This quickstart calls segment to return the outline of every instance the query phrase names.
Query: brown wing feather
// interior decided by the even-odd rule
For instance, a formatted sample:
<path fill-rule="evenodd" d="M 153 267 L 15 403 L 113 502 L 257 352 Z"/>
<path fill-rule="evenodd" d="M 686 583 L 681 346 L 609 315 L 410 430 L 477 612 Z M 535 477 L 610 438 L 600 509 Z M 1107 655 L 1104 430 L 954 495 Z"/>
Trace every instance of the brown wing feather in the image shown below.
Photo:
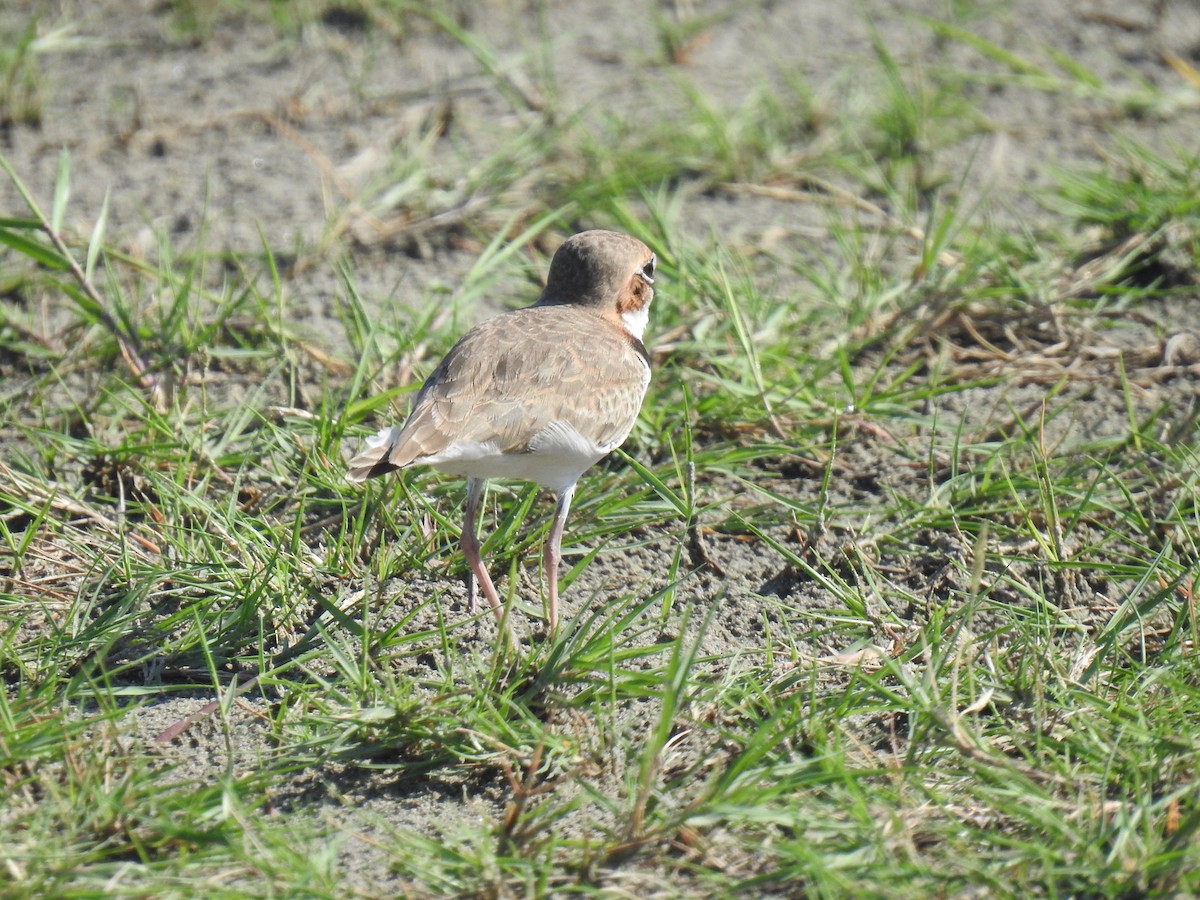
<path fill-rule="evenodd" d="M 503 452 L 523 452 L 532 437 L 552 421 L 568 422 L 584 437 L 600 445 L 616 444 L 627 434 L 640 409 L 647 378 L 646 364 L 626 333 L 614 323 L 583 309 L 561 306 L 522 309 L 498 316 L 473 328 L 449 352 L 419 392 L 412 412 L 394 442 L 387 462 L 398 468 L 443 451 L 455 441 L 494 442 Z"/>

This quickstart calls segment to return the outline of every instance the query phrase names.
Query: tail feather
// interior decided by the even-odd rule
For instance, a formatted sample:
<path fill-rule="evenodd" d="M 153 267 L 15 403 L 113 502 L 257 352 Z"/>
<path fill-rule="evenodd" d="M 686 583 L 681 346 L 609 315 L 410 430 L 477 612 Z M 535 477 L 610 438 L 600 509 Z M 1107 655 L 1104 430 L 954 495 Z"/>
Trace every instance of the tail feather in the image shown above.
<path fill-rule="evenodd" d="M 382 430 L 367 440 L 359 451 L 349 462 L 349 470 L 346 477 L 349 481 L 359 482 L 391 472 L 401 467 L 391 462 L 391 454 L 400 431 L 400 425 Z"/>

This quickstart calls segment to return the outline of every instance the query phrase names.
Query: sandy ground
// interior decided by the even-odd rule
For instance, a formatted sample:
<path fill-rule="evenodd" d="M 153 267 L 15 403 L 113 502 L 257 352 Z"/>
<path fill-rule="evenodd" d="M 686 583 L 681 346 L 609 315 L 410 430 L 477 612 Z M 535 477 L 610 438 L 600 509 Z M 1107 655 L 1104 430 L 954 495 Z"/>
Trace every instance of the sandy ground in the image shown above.
<path fill-rule="evenodd" d="M 462 45 L 423 25 L 393 41 L 367 33 L 352 15 L 306 29 L 300 42 L 281 42 L 272 28 L 248 19 L 217 20 L 197 41 L 175 34 L 165 3 L 104 2 L 49 5 L 44 22 L 71 22 L 74 47 L 44 57 L 45 108 L 40 127 L 12 123 L 0 133 L 4 153 L 38 196 L 50 197 L 59 148 L 69 148 L 75 177 L 69 225 L 84 234 L 108 194 L 110 241 L 133 256 L 157 257 L 160 233 L 181 250 L 199 245 L 253 255 L 261 249 L 260 229 L 283 261 L 290 322 L 318 343 L 337 341 L 329 300 L 337 286 L 334 266 L 312 262 L 332 240 L 346 246 L 359 288 L 370 304 L 429 302 L 434 287 L 453 284 L 479 254 L 479 243 L 434 218 L 447 209 L 407 205 L 408 197 L 386 198 L 386 186 L 401 182 L 390 151 L 406 142 L 419 143 L 440 117 L 450 123 L 440 138 L 434 189 L 421 185 L 421 197 L 447 195 L 450 213 L 466 215 L 485 234 L 511 211 L 511 197 L 479 208 L 453 195 L 454 181 L 523 125 L 539 90 L 534 66 L 554 68 L 560 105 L 597 122 L 613 115 L 635 125 L 680 117 L 692 100 L 679 75 L 713 103 L 725 106 L 799 68 L 827 109 L 869 104 L 862 72 L 874 64 L 873 33 L 905 67 L 994 73 L 1000 68 L 964 44 L 938 38 L 920 17 L 943 15 L 945 3 L 928 0 L 859 3 L 800 0 L 731 5 L 673 67 L 659 65 L 651 2 L 554 2 L 541 18 L 523 3 L 490 0 L 471 7 L 467 24 L 491 42 L 513 91 L 506 97 Z M 1049 184 L 1055 168 L 1103 162 L 1119 134 L 1188 148 L 1200 145 L 1200 116 L 1194 103 L 1173 114 L 1137 115 L 1071 92 L 967 82 L 963 89 L 991 126 L 985 137 L 971 136 L 934 162 L 1004 228 L 1055 227 L 1030 188 Z M 1159 21 L 1151 5 L 1108 0 L 1080 4 L 1011 0 L 973 22 L 974 33 L 1050 67 L 1049 47 L 1067 54 L 1106 82 L 1136 91 L 1140 81 L 1187 94 L 1164 50 L 1196 63 L 1200 52 L 1200 9 L 1190 2 L 1168 2 Z M 367 838 L 390 825 L 434 833 L 501 808 L 504 785 L 448 772 L 398 784 L 386 773 L 332 765 L 279 786 L 278 809 L 323 819 Z M 703 649 L 718 655 L 760 644 L 763 613 L 788 629 L 787 609 L 822 604 L 820 587 L 791 573 L 761 544 L 717 535 L 708 550 L 725 575 L 698 574 L 686 585 L 693 598 L 723 598 Z M 819 254 L 824 213 L 814 207 L 730 190 L 689 194 L 684 221 L 698 242 L 711 238 L 754 252 L 805 240 Z M 834 489 L 842 500 L 869 498 L 876 491 L 920 491 L 924 466 L 899 465 L 886 441 L 865 435 L 845 451 L 846 476 Z M 672 549 L 663 540 L 597 558 L 571 590 L 576 598 L 594 597 L 612 583 L 658 585 Z M 1074 413 L 1055 422 L 1060 436 L 1119 433 L 1128 417 L 1120 392 L 1076 387 Z M 185 778 L 225 771 L 225 738 L 212 720 L 199 724 L 167 752 Z M 984 428 L 995 414 L 1036 401 L 1044 388 L 1032 380 L 995 392 L 957 395 L 946 410 Z M 369 840 L 345 839 L 338 852 L 350 880 L 365 890 L 387 893 L 398 885 Z M 951 535 L 931 535 L 927 564 L 910 572 L 914 596 L 935 596 L 947 589 L 945 559 L 964 550 Z M 1120 338 L 1153 354 L 1164 336 L 1191 325 L 1184 305 L 1162 305 L 1144 331 Z M 236 766 L 254 766 L 265 750 L 267 726 L 248 712 L 234 713 Z M 197 707 L 201 701 L 177 699 L 145 709 L 138 726 L 149 736 Z M 462 608 L 462 585 L 432 579 L 388 586 L 400 598 L 442 591 L 448 608 Z M 1166 402 L 1189 402 L 1195 386 L 1176 381 L 1142 393 L 1147 412 Z M 801 501 L 813 500 L 818 487 L 810 478 L 775 475 L 771 485 Z M 1081 605 L 1111 585 L 1067 585 Z M 7 4 L 0 21 L 21 19 L 31 4 Z M 18 209 L 12 188 L 1 185 L 0 209 Z M 693 16 L 727 9 L 700 2 Z M 543 35 L 551 37 L 549 58 L 537 52 Z M 838 652 L 817 642 L 811 653 Z"/>

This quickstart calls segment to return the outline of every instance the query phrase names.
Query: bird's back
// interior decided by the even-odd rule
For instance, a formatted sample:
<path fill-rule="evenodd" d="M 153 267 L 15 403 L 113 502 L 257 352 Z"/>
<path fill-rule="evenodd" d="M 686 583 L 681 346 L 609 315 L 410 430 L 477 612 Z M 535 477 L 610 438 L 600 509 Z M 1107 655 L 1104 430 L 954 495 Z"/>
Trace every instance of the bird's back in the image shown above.
<path fill-rule="evenodd" d="M 415 463 L 426 463 L 446 472 L 482 478 L 503 477 L 534 481 L 556 490 L 573 483 L 584 470 L 623 441 L 634 424 L 649 380 L 649 368 L 643 343 L 610 318 L 587 309 L 566 304 L 531 307 L 503 314 L 474 327 L 455 345 L 424 384 L 404 425 L 381 432 L 351 464 L 350 477 L 356 481 Z"/>

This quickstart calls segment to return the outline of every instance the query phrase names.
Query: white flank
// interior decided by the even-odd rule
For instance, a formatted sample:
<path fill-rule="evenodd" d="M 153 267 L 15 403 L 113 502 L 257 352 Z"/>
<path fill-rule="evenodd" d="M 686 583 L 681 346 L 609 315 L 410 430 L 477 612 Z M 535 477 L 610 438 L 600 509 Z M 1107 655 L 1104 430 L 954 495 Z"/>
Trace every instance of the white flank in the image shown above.
<path fill-rule="evenodd" d="M 446 473 L 479 478 L 502 478 L 535 482 L 558 494 L 575 483 L 582 473 L 613 448 L 598 446 L 585 438 L 571 425 L 556 421 L 543 429 L 531 442 L 529 451 L 524 453 L 501 453 L 494 442 L 456 442 L 438 454 L 416 460 Z"/>

